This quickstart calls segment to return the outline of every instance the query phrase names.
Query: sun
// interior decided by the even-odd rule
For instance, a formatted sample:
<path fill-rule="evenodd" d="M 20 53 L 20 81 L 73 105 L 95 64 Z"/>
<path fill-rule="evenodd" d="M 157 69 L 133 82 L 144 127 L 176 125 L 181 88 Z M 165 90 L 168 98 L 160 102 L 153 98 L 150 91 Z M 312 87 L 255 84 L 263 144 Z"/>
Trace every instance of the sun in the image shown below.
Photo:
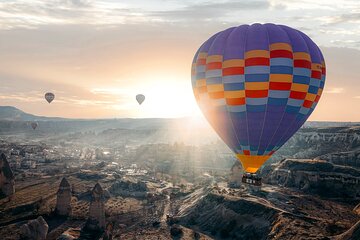
<path fill-rule="evenodd" d="M 167 118 L 190 117 L 188 116 L 195 117 L 201 115 L 200 111 L 198 107 L 192 91 L 191 83 L 186 81 L 178 81 L 174 80 L 170 81 L 153 81 L 153 84 L 142 87 L 136 89 L 139 93 L 144 94 L 146 98 L 143 104 L 137 106 L 135 113 L 136 117 L 159 118 Z"/>
<path fill-rule="evenodd" d="M 104 106 L 116 114 L 115 117 L 146 118 L 176 118 L 189 117 L 195 121 L 197 121 L 199 117 L 202 118 L 201 112 L 194 97 L 191 82 L 186 80 L 185 78 L 175 78 L 169 79 L 165 77 L 159 78 L 136 78 L 138 79 L 142 79 L 142 83 L 129 80 L 130 85 L 124 86 L 116 85 L 92 89 L 91 92 L 97 95 L 111 101 L 111 103 Z M 145 101 L 140 104 L 137 101 L 135 96 L 142 93 L 145 97 Z"/>

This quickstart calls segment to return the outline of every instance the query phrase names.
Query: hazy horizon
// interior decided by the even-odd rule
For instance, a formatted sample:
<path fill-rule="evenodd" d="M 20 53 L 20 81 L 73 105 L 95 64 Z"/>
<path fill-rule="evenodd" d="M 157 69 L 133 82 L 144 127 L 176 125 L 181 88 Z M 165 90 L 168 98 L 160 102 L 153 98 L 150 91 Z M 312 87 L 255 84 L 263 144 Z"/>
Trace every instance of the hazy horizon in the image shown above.
<path fill-rule="evenodd" d="M 204 123 L 210 127 L 209 123 L 207 121 L 204 116 L 200 115 L 192 116 L 169 117 L 114 117 L 94 118 L 75 118 L 67 117 L 55 116 L 37 115 L 30 112 L 26 112 L 21 109 L 14 106 L 4 105 L 0 105 L 0 110 L 1 112 L 1 107 L 14 107 L 19 110 L 24 112 L 25 113 L 36 116 L 36 117 L 55 118 L 71 120 L 111 120 L 132 119 L 137 120 L 146 119 L 175 119 L 173 120 L 182 119 L 192 119 L 192 122 L 196 121 L 196 124 L 204 124 Z M 319 120 L 308 120 L 305 122 L 324 122 L 345 123 L 360 123 L 360 121 L 339 121 L 323 120 L 317 121 Z M 1 117 L 0 120 L 2 120 Z"/>

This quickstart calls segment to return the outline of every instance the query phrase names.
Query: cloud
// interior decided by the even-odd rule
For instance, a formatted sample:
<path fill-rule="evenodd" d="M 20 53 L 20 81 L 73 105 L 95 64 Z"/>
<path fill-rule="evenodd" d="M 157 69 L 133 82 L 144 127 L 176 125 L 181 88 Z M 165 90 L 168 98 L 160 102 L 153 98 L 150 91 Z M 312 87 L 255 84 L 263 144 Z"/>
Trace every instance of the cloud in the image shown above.
<path fill-rule="evenodd" d="M 111 1 L 87 1 L 75 0 L 59 1 L 61 0 L 33 1 L 18 0 L 16 1 L 10 1 L 0 2 L 0 28 L 4 29 L 23 28 L 35 28 L 41 25 L 54 25 L 75 24 L 98 25 L 112 25 L 142 23 L 148 24 L 153 23 L 186 21 L 186 22 L 195 20 L 200 21 L 206 21 L 218 19 L 239 12 L 243 11 L 265 9 L 269 7 L 268 1 L 264 0 L 225 1 L 221 2 L 188 3 L 184 5 L 174 4 L 165 9 L 161 8 L 162 1 L 156 3 L 159 7 L 154 9 L 143 2 L 144 7 L 134 7 L 134 5 Z"/>
<path fill-rule="evenodd" d="M 207 2 L 199 4 L 192 4 L 179 9 L 164 11 L 155 11 L 150 14 L 153 16 L 157 16 L 166 19 L 170 19 L 178 21 L 190 21 L 188 20 L 206 21 L 220 19 L 229 15 L 242 11 L 265 9 L 269 8 L 270 5 L 268 1 L 258 0 L 252 1 L 246 0 L 244 1 L 236 1 L 214 2 Z"/>
<path fill-rule="evenodd" d="M 351 46 L 355 48 L 358 47 L 360 47 L 360 40 L 344 39 L 335 39 L 337 40 L 332 40 L 330 41 L 331 43 L 336 45 L 339 46 L 343 45 L 347 46 Z"/>
<path fill-rule="evenodd" d="M 328 25 L 333 25 L 343 23 L 359 23 L 360 21 L 360 12 L 353 12 L 351 13 L 346 13 L 339 15 L 323 17 L 323 21 Z"/>
<path fill-rule="evenodd" d="M 340 8 L 345 8 L 350 10 L 355 9 L 359 6 L 359 2 L 356 0 L 344 0 L 340 1 L 336 0 L 318 1 L 308 0 L 289 0 L 285 1 L 281 0 L 269 0 L 271 6 L 274 6 L 281 5 L 281 7 L 284 7 L 289 10 L 309 10 L 307 11 L 314 10 L 329 10 L 334 11 Z"/>
<path fill-rule="evenodd" d="M 76 24 L 96 25 L 123 24 L 126 22 L 131 22 L 133 23 L 145 21 L 143 17 L 140 9 L 135 9 L 125 8 L 123 4 L 112 4 L 101 1 L 99 2 L 75 0 L 70 0 L 64 1 L 60 0 L 34 1 L 16 0 L 18 1 L 10 1 L 0 2 L 0 28 L 4 29 L 23 28 L 35 28 L 42 25 L 53 25 Z M 151 19 L 145 19 L 148 21 Z"/>
<path fill-rule="evenodd" d="M 344 88 L 334 87 L 332 88 L 329 89 L 331 90 L 325 90 L 324 93 L 334 94 L 338 94 L 346 92 L 345 91 L 345 90 Z"/>
<path fill-rule="evenodd" d="M 7 93 L 2 93 L 0 96 L 0 100 L 5 101 L 10 101 L 8 100 L 15 101 L 28 103 L 31 102 L 39 102 L 44 101 L 42 93 L 36 91 L 32 91 L 30 92 L 14 92 L 6 94 Z"/>

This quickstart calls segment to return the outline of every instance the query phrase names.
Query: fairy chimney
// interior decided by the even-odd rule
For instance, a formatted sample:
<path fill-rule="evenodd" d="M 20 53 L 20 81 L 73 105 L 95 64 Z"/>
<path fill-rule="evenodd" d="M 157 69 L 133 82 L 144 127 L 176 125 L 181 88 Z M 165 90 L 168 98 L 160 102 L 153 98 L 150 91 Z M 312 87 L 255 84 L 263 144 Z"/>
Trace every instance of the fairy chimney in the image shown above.
<path fill-rule="evenodd" d="M 6 196 L 10 196 L 15 193 L 15 178 L 10 166 L 8 162 L 4 153 L 3 152 L 0 156 L 0 192 L 2 192 L 2 194 Z"/>
<path fill-rule="evenodd" d="M 69 216 L 71 213 L 71 187 L 69 183 L 65 177 L 64 177 L 61 182 L 57 193 L 56 212 L 58 215 L 65 216 Z"/>
<path fill-rule="evenodd" d="M 40 240 L 44 240 L 46 239 L 49 227 L 47 223 L 44 219 L 44 218 L 40 216 L 36 219 L 35 219 L 28 221 L 29 222 L 25 224 L 20 227 L 20 233 L 21 239 L 29 239 Z"/>
<path fill-rule="evenodd" d="M 100 184 L 98 182 L 94 187 L 92 191 L 89 212 L 89 217 L 87 223 L 87 227 L 93 230 L 104 230 L 105 226 L 105 199 L 104 192 Z"/>

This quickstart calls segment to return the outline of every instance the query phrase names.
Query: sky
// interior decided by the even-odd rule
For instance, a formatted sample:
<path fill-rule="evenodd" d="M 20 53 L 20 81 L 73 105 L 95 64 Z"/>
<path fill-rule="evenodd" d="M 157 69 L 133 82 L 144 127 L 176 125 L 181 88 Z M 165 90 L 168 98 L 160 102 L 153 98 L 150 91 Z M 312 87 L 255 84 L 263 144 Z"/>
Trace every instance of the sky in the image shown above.
<path fill-rule="evenodd" d="M 360 121 L 360 0 L 334 0 L 319 1 L 307 0 L 251 0 L 233 1 L 211 0 L 204 1 L 176 0 L 137 0 L 117 1 L 65 0 L 29 0 L 7 1 L 0 0 L 0 105 L 10 105 L 36 115 L 76 118 L 166 117 L 201 116 L 191 90 L 190 69 L 193 56 L 201 44 L 216 32 L 236 25 L 269 22 L 286 25 L 301 30 L 312 38 L 320 47 L 326 60 L 327 74 L 324 92 L 317 107 L 309 119 L 319 121 Z M 44 92 L 55 92 L 56 98 L 53 103 L 47 104 L 44 99 Z M 134 97 L 139 93 L 146 95 L 146 101 L 139 106 Z"/>

